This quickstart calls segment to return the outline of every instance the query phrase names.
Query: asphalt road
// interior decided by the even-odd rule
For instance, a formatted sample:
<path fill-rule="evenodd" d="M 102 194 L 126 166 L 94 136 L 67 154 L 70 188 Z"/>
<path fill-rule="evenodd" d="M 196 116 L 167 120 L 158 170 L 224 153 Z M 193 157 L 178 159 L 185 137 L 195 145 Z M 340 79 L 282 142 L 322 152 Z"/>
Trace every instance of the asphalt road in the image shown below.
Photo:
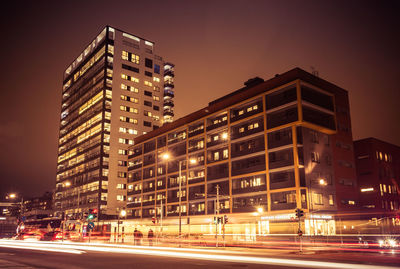
<path fill-rule="evenodd" d="M 312 252 L 300 255 L 286 252 L 276 251 L 256 252 L 244 249 L 240 251 L 204 249 L 185 249 L 152 247 L 142 247 L 103 245 L 67 244 L 47 244 L 16 242 L 0 242 L 0 268 L 66 268 L 70 269 L 81 268 L 94 268 L 98 269 L 105 268 L 158 268 L 162 269 L 199 268 L 269 268 L 273 269 L 290 268 L 323 268 L 364 269 L 397 268 L 400 264 L 400 259 L 395 255 L 375 253 L 320 253 Z"/>
<path fill-rule="evenodd" d="M 128 254 L 105 253 L 87 252 L 80 255 L 60 253 L 51 253 L 38 251 L 0 248 L 0 268 L 48 268 L 67 269 L 95 268 L 99 269 L 106 268 L 158 268 L 163 269 L 196 268 L 200 269 L 209 268 L 219 268 L 223 269 L 236 268 L 249 268 L 253 269 L 260 268 L 266 268 L 266 266 L 261 264 L 232 263 L 226 262 L 218 262 L 210 260 L 184 259 L 167 257 L 147 256 Z M 269 265 L 268 268 L 274 269 L 290 267 Z"/>

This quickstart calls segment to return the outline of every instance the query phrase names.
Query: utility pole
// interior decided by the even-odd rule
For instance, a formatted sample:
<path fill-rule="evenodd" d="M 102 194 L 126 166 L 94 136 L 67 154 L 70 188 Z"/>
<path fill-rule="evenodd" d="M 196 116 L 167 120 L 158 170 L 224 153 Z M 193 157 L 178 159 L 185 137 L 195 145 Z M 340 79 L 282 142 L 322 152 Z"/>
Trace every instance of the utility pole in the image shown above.
<path fill-rule="evenodd" d="M 160 226 L 161 230 L 160 228 L 161 235 L 162 237 L 163 227 L 163 199 L 164 199 L 162 195 L 161 204 L 161 211 L 160 222 L 161 228 Z"/>
<path fill-rule="evenodd" d="M 182 161 L 179 161 L 179 242 L 181 239 L 181 206 L 182 190 L 182 182 L 181 171 Z"/>
<path fill-rule="evenodd" d="M 216 211 L 216 247 L 218 247 L 218 230 L 219 214 L 219 188 L 220 188 L 218 184 L 216 187 L 217 196 L 216 197 L 216 209 L 215 207 Z"/>

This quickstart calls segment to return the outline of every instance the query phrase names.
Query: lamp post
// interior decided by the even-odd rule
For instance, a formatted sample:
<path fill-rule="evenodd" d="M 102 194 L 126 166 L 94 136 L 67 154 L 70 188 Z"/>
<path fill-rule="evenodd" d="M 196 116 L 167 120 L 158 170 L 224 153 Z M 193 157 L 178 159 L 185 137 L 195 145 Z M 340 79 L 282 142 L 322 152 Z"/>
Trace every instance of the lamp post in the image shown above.
<path fill-rule="evenodd" d="M 312 196 L 313 196 L 312 191 L 312 180 L 310 177 L 309 186 L 309 192 L 310 210 L 309 209 L 310 217 L 310 222 L 312 221 L 312 225 L 310 224 L 310 228 L 312 227 L 313 229 L 312 235 L 313 234 L 315 234 L 314 220 L 313 222 L 312 218 L 312 214 L 314 211 L 313 205 L 313 201 Z M 321 186 L 325 186 L 329 183 L 323 178 L 319 178 L 318 180 L 318 184 Z M 311 233 L 311 230 L 310 231 Z"/>
<path fill-rule="evenodd" d="M 24 200 L 22 194 L 21 196 L 21 201 L 19 203 L 19 212 L 18 217 L 22 219 L 23 211 L 23 202 Z M 11 193 L 7 195 L 6 194 L 6 199 L 14 200 L 15 199 L 18 197 L 16 193 Z"/>
<path fill-rule="evenodd" d="M 179 198 L 178 206 L 179 208 L 178 212 L 179 220 L 179 237 L 181 237 L 182 226 L 181 215 L 182 210 L 181 209 L 182 191 L 182 163 L 186 161 L 184 160 L 179 160 L 179 176 L 178 174 L 179 182 L 179 190 L 178 188 Z M 164 153 L 161 157 L 165 160 L 169 160 L 170 159 L 170 155 L 168 153 Z M 195 159 L 189 159 L 190 163 L 193 164 L 197 163 L 197 160 Z"/>
<path fill-rule="evenodd" d="M 126 209 L 125 211 L 124 209 L 120 211 L 118 215 L 118 221 L 117 228 L 118 226 L 117 231 L 117 242 L 119 242 L 120 233 L 119 233 L 120 217 L 125 217 L 126 215 Z"/>

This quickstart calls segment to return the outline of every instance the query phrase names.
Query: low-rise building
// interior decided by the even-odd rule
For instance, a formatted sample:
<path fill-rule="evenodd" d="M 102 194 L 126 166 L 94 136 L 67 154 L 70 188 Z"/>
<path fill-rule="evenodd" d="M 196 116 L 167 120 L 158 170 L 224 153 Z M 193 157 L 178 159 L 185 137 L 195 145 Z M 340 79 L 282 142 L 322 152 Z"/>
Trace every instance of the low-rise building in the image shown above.
<path fill-rule="evenodd" d="M 366 138 L 354 142 L 355 159 L 359 190 L 358 190 L 361 213 L 361 216 L 364 221 L 369 221 L 369 225 L 366 225 L 366 231 L 387 233 L 388 232 L 400 232 L 400 213 L 399 209 L 400 199 L 400 147 L 374 138 Z"/>
<path fill-rule="evenodd" d="M 348 96 L 346 90 L 302 70 L 296 68 L 266 81 L 258 78 L 247 80 L 244 87 L 209 103 L 206 107 L 142 136 L 135 138 L 128 161 L 127 202 L 128 217 L 144 223 L 163 218 L 164 224 L 170 223 L 169 231 L 176 232 L 179 217 L 183 232 L 202 233 L 215 233 L 214 217 L 225 216 L 229 224 L 218 228 L 233 234 L 248 234 L 287 233 L 297 232 L 298 225 L 295 213 L 296 207 L 305 211 L 305 217 L 301 227 L 309 234 L 336 234 L 335 214 L 337 210 L 352 211 L 357 207 L 354 194 L 357 189 L 356 183 Z"/>

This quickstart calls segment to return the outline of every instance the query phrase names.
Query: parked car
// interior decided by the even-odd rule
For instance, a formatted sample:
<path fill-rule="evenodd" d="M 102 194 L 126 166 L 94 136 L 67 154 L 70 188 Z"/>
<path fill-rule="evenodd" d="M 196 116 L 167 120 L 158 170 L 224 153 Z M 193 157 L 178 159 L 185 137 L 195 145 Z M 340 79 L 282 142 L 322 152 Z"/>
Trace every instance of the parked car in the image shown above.
<path fill-rule="evenodd" d="M 44 234 L 41 240 L 44 241 L 56 241 L 61 240 L 63 239 L 62 234 L 62 232 L 58 231 L 52 231 Z M 68 239 L 68 234 L 64 233 L 64 239 Z"/>
<path fill-rule="evenodd" d="M 44 233 L 38 230 L 33 230 L 35 231 L 30 231 L 22 232 L 17 235 L 15 239 L 19 240 L 23 240 L 36 241 L 42 240 Z"/>

